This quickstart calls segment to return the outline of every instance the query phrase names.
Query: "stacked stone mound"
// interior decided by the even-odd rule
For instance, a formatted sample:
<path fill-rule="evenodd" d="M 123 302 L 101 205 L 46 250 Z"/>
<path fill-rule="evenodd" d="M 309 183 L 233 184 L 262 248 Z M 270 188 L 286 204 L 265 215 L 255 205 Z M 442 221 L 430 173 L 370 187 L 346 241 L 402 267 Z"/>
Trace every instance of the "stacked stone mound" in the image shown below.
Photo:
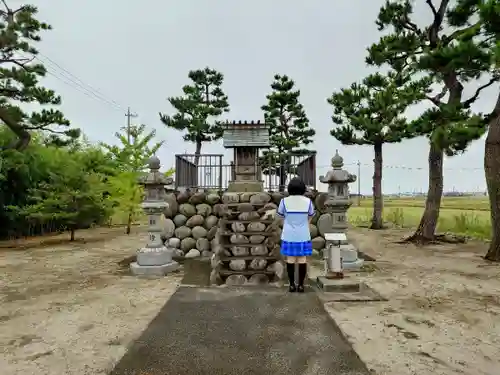
<path fill-rule="evenodd" d="M 225 193 L 222 198 L 224 208 L 217 235 L 217 241 L 212 259 L 212 266 L 211 283 L 217 285 L 255 285 L 272 283 L 278 285 L 282 284 L 284 273 L 284 265 L 281 260 L 279 248 L 280 229 L 274 219 L 274 214 L 277 207 L 271 200 L 271 196 L 266 193 Z"/>
<path fill-rule="evenodd" d="M 192 258 L 201 256 L 210 257 L 217 245 L 217 232 L 221 219 L 232 220 L 238 220 L 238 215 L 234 214 L 231 219 L 226 218 L 227 204 L 232 204 L 231 209 L 236 212 L 234 204 L 247 203 L 252 205 L 252 210 L 260 213 L 259 220 L 265 210 L 274 210 L 285 195 L 284 193 L 226 193 L 222 197 L 217 193 L 194 191 L 183 191 L 181 192 L 169 192 L 165 199 L 169 206 L 164 212 L 164 217 L 162 221 L 162 236 L 165 246 L 175 249 L 176 257 Z M 331 219 L 328 214 L 324 214 L 322 209 L 324 201 L 323 193 L 313 195 L 312 197 L 318 212 L 313 219 L 310 227 L 314 250 L 324 249 L 325 241 L 323 237 L 323 228 L 329 228 Z M 273 214 L 268 220 L 275 219 Z M 234 194 L 236 198 L 231 198 Z"/>

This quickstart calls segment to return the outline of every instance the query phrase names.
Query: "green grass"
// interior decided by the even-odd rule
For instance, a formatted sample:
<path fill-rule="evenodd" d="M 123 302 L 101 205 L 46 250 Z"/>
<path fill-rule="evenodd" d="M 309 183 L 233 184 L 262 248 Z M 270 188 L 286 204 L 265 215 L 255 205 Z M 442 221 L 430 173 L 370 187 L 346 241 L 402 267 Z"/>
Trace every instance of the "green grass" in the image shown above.
<path fill-rule="evenodd" d="M 472 237 L 482 239 L 491 239 L 491 232 L 489 202 L 486 197 L 456 197 L 450 198 L 443 198 L 437 232 L 448 232 Z M 425 203 L 425 198 L 408 198 L 388 198 L 384 200 L 384 221 L 403 228 L 415 228 L 418 224 L 422 215 Z M 372 199 L 361 199 L 361 206 L 357 206 L 357 202 L 355 199 L 353 206 L 348 210 L 349 220 L 353 225 L 364 226 L 369 224 L 372 213 Z"/>

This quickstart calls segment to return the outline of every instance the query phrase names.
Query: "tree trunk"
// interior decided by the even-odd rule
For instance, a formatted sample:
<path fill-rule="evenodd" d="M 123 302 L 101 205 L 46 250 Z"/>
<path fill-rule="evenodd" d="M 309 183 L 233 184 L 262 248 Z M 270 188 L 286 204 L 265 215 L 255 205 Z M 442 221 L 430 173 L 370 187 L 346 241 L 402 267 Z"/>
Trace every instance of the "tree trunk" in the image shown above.
<path fill-rule="evenodd" d="M 443 151 L 434 142 L 430 142 L 430 146 L 428 158 L 429 174 L 428 190 L 425 205 L 425 209 L 418 227 L 414 234 L 406 240 L 409 241 L 423 244 L 435 241 L 435 232 L 439 218 L 440 208 L 443 191 Z"/>
<path fill-rule="evenodd" d="M 132 213 L 130 213 L 129 212 L 127 222 L 126 233 L 128 236 L 131 232 L 132 218 Z"/>
<path fill-rule="evenodd" d="M 491 261 L 500 262 L 500 93 L 489 124 L 489 128 L 485 143 L 485 147 L 484 164 L 486 181 L 490 204 L 490 209 L 492 232 L 492 236 L 489 248 L 485 258 Z"/>
<path fill-rule="evenodd" d="M 196 141 L 196 145 L 195 156 L 194 163 L 197 167 L 199 165 L 199 161 L 201 152 L 202 142 L 200 141 Z"/>
<path fill-rule="evenodd" d="M 382 143 L 376 143 L 374 146 L 374 164 L 373 185 L 372 189 L 373 193 L 373 212 L 371 224 L 370 229 L 383 229 L 383 206 L 382 183 L 382 170 L 383 162 L 382 147 Z"/>
<path fill-rule="evenodd" d="M 70 230 L 70 240 L 71 242 L 75 240 L 75 230 L 76 229 L 72 228 Z"/>

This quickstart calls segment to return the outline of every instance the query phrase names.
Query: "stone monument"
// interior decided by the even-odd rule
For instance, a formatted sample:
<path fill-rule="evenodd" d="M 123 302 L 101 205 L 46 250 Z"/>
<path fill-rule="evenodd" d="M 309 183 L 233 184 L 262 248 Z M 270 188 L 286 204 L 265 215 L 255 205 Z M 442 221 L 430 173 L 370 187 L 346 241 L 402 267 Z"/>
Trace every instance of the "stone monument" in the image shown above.
<path fill-rule="evenodd" d="M 165 186 L 172 184 L 174 178 L 164 176 L 160 171 L 160 161 L 156 156 L 152 156 L 148 162 L 150 171 L 144 176 L 140 178 L 140 182 L 144 187 L 144 193 L 145 197 L 141 207 L 148 216 L 148 230 L 149 238 L 146 246 L 138 250 L 137 255 L 137 261 L 131 264 L 131 271 L 134 275 L 151 276 L 163 276 L 179 268 L 179 264 L 172 259 L 174 250 L 165 247 L 161 238 L 161 215 L 168 205 L 165 201 Z"/>
<path fill-rule="evenodd" d="M 270 194 L 263 192 L 262 172 L 258 162 L 259 148 L 269 148 L 269 129 L 265 124 L 258 122 L 243 122 L 227 124 L 223 135 L 224 147 L 234 149 L 234 166 L 228 191 L 223 194 L 222 199 L 224 211 L 220 221 L 213 256 L 211 260 L 212 269 L 210 279 L 212 285 L 255 285 L 268 284 L 282 286 L 284 277 L 284 267 L 279 251 L 279 234 L 273 220 L 266 217 L 266 212 L 275 211 L 276 205 L 272 203 Z"/>
<path fill-rule="evenodd" d="M 340 247 L 341 260 L 343 269 L 348 270 L 353 270 L 358 269 L 363 265 L 363 260 L 358 258 L 358 252 L 354 245 L 350 244 L 345 234 L 348 227 L 347 215 L 347 211 L 352 204 L 349 195 L 349 188 L 348 184 L 356 181 L 356 176 L 343 169 L 343 158 L 339 155 L 337 150 L 331 161 L 332 170 L 328 171 L 326 175 L 319 178 L 320 182 L 328 184 L 328 191 L 326 200 L 324 205 L 326 213 L 321 216 L 318 221 L 318 228 L 320 226 L 326 237 L 328 233 L 344 234 L 343 239 L 334 245 Z M 326 248 L 333 245 L 327 241 Z M 330 270 L 328 270 L 326 276 L 328 279 Z"/>

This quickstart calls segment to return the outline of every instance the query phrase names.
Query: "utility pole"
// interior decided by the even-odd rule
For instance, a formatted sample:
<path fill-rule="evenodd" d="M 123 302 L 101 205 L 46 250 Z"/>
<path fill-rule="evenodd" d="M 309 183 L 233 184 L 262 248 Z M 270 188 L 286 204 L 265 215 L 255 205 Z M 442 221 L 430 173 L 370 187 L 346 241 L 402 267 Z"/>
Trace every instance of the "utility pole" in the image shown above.
<path fill-rule="evenodd" d="M 131 141 L 131 119 L 134 118 L 138 117 L 139 116 L 135 113 L 132 113 L 130 108 L 129 106 L 125 115 L 127 118 L 127 127 L 126 125 L 127 139 L 128 143 L 132 142 Z"/>
<path fill-rule="evenodd" d="M 358 160 L 357 164 L 358 168 L 358 179 L 357 177 L 358 185 L 358 206 L 362 205 L 361 204 L 361 194 L 360 190 L 361 186 L 361 164 L 359 160 Z"/>

